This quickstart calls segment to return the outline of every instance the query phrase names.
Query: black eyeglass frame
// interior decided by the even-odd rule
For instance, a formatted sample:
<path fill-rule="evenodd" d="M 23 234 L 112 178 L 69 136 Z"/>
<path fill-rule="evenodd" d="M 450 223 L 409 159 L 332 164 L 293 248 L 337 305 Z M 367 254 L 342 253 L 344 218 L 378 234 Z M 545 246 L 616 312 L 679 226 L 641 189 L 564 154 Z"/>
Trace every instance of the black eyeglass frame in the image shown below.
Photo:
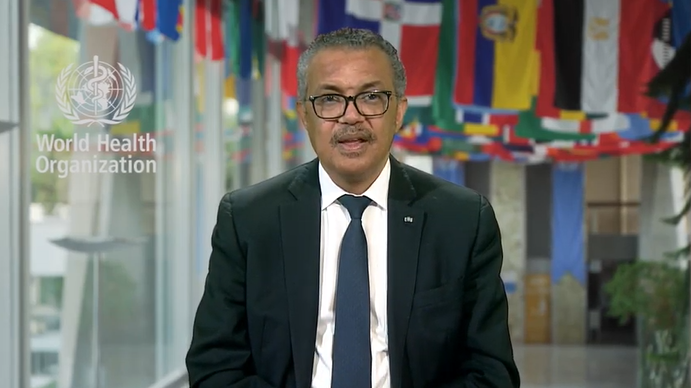
<path fill-rule="evenodd" d="M 392 91 L 384 90 L 373 90 L 359 93 L 353 96 L 347 96 L 336 93 L 330 93 L 308 97 L 308 99 L 311 103 L 315 115 L 320 118 L 326 120 L 335 120 L 344 116 L 350 103 L 352 102 L 359 114 L 364 117 L 375 117 L 383 115 L 389 110 L 391 97 L 394 93 Z M 383 112 L 376 114 L 363 114 L 357 105 L 356 100 L 359 97 L 368 94 L 372 94 L 374 93 L 381 93 L 387 96 L 386 107 Z M 315 102 L 317 98 L 331 96 L 344 98 L 346 103 L 341 114 L 333 117 L 324 117 L 318 114 L 316 109 Z"/>

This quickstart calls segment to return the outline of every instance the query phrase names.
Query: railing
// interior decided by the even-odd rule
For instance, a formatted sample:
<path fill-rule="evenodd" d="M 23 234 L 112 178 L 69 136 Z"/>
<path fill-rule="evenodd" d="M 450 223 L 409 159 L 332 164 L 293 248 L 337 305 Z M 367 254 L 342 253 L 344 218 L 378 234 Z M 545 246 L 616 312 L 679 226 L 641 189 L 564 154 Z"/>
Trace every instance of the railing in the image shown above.
<path fill-rule="evenodd" d="M 172 372 L 163 378 L 152 385 L 147 388 L 189 388 L 187 371 L 184 367 L 179 369 Z"/>

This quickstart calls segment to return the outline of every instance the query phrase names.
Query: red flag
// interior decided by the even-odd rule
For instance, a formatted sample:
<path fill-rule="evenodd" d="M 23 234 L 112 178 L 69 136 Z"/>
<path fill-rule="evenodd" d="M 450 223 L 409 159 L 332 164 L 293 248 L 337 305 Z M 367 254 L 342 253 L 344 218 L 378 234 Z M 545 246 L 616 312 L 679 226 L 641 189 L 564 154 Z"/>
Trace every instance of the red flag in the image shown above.
<path fill-rule="evenodd" d="M 647 110 L 647 102 L 648 98 L 643 95 L 645 91 L 645 85 L 659 70 L 655 63 L 652 49 L 655 38 L 654 33 L 656 23 L 663 19 L 670 8 L 669 4 L 664 3 L 659 0 L 629 0 L 621 2 L 621 9 L 619 43 L 619 79 L 618 83 L 619 95 L 619 111 L 625 113 L 639 113 Z"/>
<path fill-rule="evenodd" d="M 538 12 L 538 30 L 536 43 L 540 56 L 539 90 L 536 103 L 536 115 L 540 117 L 549 117 L 560 118 L 560 110 L 556 108 L 554 103 L 555 93 L 555 72 L 554 33 L 553 0 L 542 0 Z"/>
<path fill-rule="evenodd" d="M 140 0 L 139 5 L 139 13 L 138 17 L 140 26 L 143 30 L 148 31 L 153 31 L 156 27 L 156 0 Z"/>
<path fill-rule="evenodd" d="M 300 0 L 283 0 L 278 3 L 279 11 L 279 38 L 282 42 L 281 75 L 281 88 L 284 93 L 290 96 L 297 96 L 297 68 L 299 56 L 301 52 L 299 30 L 299 16 Z"/>
<path fill-rule="evenodd" d="M 477 26 L 479 22 L 478 13 L 478 4 L 477 0 L 458 1 L 456 8 L 458 23 L 457 21 L 456 53 L 456 64 L 453 98 L 455 104 L 460 105 L 473 105 L 474 97 L 474 84 L 475 64 L 476 60 L 475 55 L 475 44 L 477 32 Z"/>
<path fill-rule="evenodd" d="M 222 0 L 196 0 L 195 17 L 195 44 L 197 53 L 204 57 L 214 61 L 223 59 L 225 55 L 224 50 L 222 16 Z"/>
<path fill-rule="evenodd" d="M 101 7 L 111 13 L 115 18 L 115 19 L 119 19 L 118 11 L 117 7 L 116 0 L 90 0 L 89 2 L 92 4 L 97 5 Z"/>
<path fill-rule="evenodd" d="M 84 4 L 88 4 L 90 6 L 97 6 L 108 13 L 124 28 L 128 30 L 134 30 L 136 23 L 137 8 L 139 7 L 139 0 L 84 0 L 74 4 L 80 3 L 77 12 L 79 16 L 91 20 L 92 9 L 86 10 Z M 100 24 L 98 20 L 94 20 L 95 24 Z M 102 19 L 102 16 L 96 19 Z"/>

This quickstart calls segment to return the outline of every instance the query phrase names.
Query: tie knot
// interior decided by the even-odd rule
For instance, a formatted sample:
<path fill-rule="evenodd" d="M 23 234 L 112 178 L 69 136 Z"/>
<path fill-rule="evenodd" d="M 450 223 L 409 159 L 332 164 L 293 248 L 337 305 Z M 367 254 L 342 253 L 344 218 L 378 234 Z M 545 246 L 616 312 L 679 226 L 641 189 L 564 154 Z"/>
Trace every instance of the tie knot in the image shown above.
<path fill-rule="evenodd" d="M 361 219 L 365 209 L 369 206 L 372 201 L 371 199 L 365 196 L 358 197 L 351 195 L 344 195 L 339 198 L 339 202 L 348 210 L 352 219 Z"/>

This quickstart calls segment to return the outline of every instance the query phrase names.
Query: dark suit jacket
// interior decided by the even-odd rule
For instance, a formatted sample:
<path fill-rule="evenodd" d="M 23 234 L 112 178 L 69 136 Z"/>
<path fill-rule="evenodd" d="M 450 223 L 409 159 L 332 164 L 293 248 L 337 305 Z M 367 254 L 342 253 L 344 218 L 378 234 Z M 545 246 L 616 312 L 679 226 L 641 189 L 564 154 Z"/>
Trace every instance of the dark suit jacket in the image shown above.
<path fill-rule="evenodd" d="M 388 212 L 388 325 L 391 388 L 426 387 L 519 388 L 519 375 L 514 362 L 507 321 L 507 298 L 499 275 L 502 262 L 500 234 L 492 207 L 485 198 L 474 192 L 400 163 L 392 157 Z M 317 326 L 320 268 L 320 187 L 318 179 L 318 162 L 314 160 L 262 183 L 227 194 L 221 201 L 212 241 L 213 246 L 205 288 L 195 319 L 192 342 L 186 360 L 191 388 L 269 387 L 280 388 L 309 388 L 311 384 Z M 404 222 L 405 217 L 412 217 L 414 222 Z"/>

